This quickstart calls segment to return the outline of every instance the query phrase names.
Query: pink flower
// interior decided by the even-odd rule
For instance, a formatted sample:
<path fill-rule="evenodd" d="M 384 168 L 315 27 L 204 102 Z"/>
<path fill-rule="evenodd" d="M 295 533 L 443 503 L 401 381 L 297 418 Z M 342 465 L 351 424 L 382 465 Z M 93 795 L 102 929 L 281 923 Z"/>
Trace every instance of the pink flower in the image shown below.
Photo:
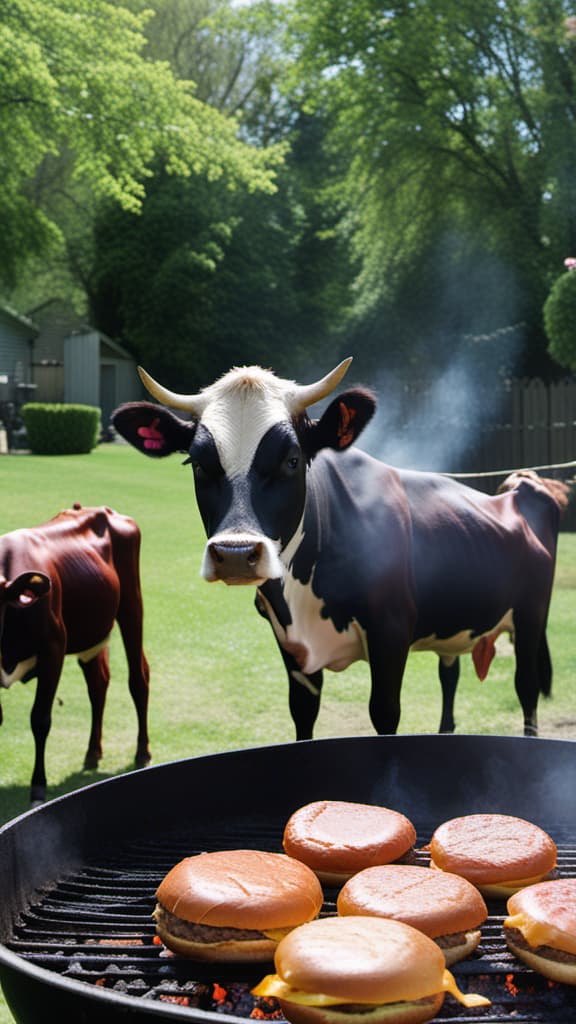
<path fill-rule="evenodd" d="M 576 270 L 576 258 L 570 257 L 564 259 L 564 265 L 567 270 Z"/>

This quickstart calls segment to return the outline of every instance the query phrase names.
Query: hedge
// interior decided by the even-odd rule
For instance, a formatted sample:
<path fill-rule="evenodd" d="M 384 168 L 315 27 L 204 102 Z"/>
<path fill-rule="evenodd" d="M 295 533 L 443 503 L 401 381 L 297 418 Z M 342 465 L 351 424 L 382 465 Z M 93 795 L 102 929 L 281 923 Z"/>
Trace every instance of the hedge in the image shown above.
<path fill-rule="evenodd" d="M 561 365 L 576 372 L 576 269 L 570 269 L 556 280 L 545 302 L 543 309 L 545 330 L 549 341 L 548 349 L 553 358 Z"/>
<path fill-rule="evenodd" d="M 34 454 L 58 455 L 67 454 L 87 454 L 97 445 L 100 435 L 101 413 L 99 408 L 86 405 L 70 404 L 28 403 L 21 408 L 22 419 L 26 428 L 29 447 Z"/>

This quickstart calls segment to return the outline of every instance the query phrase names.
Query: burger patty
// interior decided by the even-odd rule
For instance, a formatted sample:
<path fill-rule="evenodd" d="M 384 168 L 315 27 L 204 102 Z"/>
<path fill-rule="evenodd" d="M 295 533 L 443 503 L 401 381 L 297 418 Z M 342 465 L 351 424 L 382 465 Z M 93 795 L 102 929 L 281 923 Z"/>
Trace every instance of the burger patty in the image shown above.
<path fill-rule="evenodd" d="M 352 1015 L 369 1014 L 378 1011 L 381 1005 L 385 1005 L 390 1012 L 395 1005 L 399 1008 L 406 1008 L 407 1002 L 397 1002 L 399 1003 L 381 1004 L 337 1004 L 329 1007 L 330 1012 L 336 1012 L 344 1014 L 354 1014 Z M 410 1006 L 423 1007 L 434 1004 L 437 996 L 429 996 L 407 1001 Z"/>
<path fill-rule="evenodd" d="M 218 927 L 199 924 L 184 920 L 173 914 L 158 904 L 153 915 L 156 922 L 162 929 L 174 936 L 193 942 L 203 942 L 208 943 L 228 941 L 263 940 L 267 938 L 264 933 L 256 930 L 240 929 L 229 927 Z"/>
<path fill-rule="evenodd" d="M 519 929 L 508 927 L 506 933 L 515 945 L 532 953 L 538 956 L 562 963 L 576 965 L 576 954 L 572 954 L 546 945 L 534 947 L 530 945 L 523 934 Z"/>
<path fill-rule="evenodd" d="M 472 930 L 468 932 L 461 931 L 463 932 L 452 933 L 435 937 L 434 941 L 442 948 L 448 949 L 466 944 L 468 936 Z"/>

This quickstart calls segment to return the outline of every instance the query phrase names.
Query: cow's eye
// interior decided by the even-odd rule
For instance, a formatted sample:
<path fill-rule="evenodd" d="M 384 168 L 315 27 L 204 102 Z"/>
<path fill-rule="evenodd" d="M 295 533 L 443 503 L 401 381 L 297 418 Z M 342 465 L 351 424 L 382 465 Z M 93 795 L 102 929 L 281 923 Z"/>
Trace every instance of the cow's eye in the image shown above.
<path fill-rule="evenodd" d="M 192 463 L 194 475 L 197 480 L 203 481 L 209 479 L 210 475 L 204 466 L 197 462 Z"/>
<path fill-rule="evenodd" d="M 300 458 L 298 454 L 293 454 L 288 457 L 285 462 L 286 469 L 291 473 L 294 473 L 299 468 Z"/>
<path fill-rule="evenodd" d="M 201 462 L 193 459 L 192 464 L 194 476 L 198 482 L 215 482 L 221 479 L 223 475 L 223 470 L 220 464 L 209 459 Z"/>
<path fill-rule="evenodd" d="M 192 456 L 189 456 L 183 461 L 182 466 L 191 465 L 194 475 L 198 479 L 206 479 L 208 475 L 204 468 L 200 464 L 200 463 L 194 460 Z"/>

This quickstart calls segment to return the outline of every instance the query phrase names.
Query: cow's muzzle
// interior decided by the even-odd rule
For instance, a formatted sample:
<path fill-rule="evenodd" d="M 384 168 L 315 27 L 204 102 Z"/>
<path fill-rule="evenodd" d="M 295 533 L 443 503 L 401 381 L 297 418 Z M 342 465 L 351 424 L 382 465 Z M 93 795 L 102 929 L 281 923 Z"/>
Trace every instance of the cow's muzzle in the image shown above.
<path fill-rule="evenodd" d="M 223 534 L 211 538 L 207 543 L 201 575 L 210 582 L 221 580 L 231 585 L 260 585 L 268 579 L 281 577 L 283 570 L 275 544 L 266 536 L 245 534 L 241 535 Z"/>

